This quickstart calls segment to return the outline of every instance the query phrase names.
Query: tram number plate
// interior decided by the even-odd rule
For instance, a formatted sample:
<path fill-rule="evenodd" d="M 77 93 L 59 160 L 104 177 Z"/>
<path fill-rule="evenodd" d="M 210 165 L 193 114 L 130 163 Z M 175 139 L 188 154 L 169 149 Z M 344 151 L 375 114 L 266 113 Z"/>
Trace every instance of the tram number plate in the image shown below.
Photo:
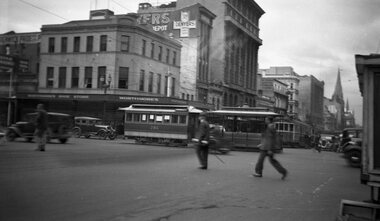
<path fill-rule="evenodd" d="M 157 126 L 151 126 L 150 129 L 153 130 L 159 130 L 159 127 Z"/>

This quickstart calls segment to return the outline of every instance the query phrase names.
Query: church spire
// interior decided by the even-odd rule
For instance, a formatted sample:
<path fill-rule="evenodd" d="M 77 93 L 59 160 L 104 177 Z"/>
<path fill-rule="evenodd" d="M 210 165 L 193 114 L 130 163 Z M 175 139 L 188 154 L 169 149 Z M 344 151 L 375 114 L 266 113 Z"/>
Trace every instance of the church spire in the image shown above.
<path fill-rule="evenodd" d="M 338 72 L 337 79 L 334 92 L 332 96 L 332 99 L 342 103 L 343 104 L 344 102 L 342 86 L 341 82 L 340 71 L 342 69 L 338 68 Z"/>

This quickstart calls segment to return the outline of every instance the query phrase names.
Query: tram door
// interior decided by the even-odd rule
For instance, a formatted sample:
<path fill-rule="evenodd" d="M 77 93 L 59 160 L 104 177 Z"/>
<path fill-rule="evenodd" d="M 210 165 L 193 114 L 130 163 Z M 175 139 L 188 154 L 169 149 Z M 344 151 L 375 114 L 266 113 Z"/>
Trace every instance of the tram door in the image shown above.
<path fill-rule="evenodd" d="M 189 114 L 188 125 L 188 139 L 191 140 L 191 139 L 196 137 L 197 136 L 196 131 L 197 133 L 197 129 L 199 126 L 199 119 L 198 121 L 199 114 L 197 113 L 191 113 Z"/>

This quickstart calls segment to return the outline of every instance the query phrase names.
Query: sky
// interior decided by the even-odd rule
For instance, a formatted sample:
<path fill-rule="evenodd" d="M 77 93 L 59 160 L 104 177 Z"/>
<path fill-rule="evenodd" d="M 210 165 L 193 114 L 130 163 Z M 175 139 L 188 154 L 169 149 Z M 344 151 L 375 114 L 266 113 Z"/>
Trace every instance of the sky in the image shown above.
<path fill-rule="evenodd" d="M 349 101 L 350 108 L 354 110 L 357 123 L 362 124 L 362 101 L 357 78 L 354 58 L 355 54 L 363 54 L 380 53 L 380 0 L 255 0 L 266 13 L 260 18 L 260 37 L 263 41 L 263 45 L 259 49 L 259 68 L 268 68 L 272 66 L 292 66 L 295 72 L 301 75 L 312 75 L 325 83 L 324 97 L 331 98 L 336 82 L 338 69 L 340 69 L 344 98 Z M 43 24 L 60 24 L 74 20 L 82 20 L 89 19 L 89 10 L 108 8 L 118 14 L 123 14 L 137 11 L 138 3 L 143 2 L 157 3 L 163 1 L 109 0 L 67 0 L 63 1 L 53 0 L 0 0 L 0 34 L 13 30 L 17 33 L 24 32 L 38 32 Z"/>

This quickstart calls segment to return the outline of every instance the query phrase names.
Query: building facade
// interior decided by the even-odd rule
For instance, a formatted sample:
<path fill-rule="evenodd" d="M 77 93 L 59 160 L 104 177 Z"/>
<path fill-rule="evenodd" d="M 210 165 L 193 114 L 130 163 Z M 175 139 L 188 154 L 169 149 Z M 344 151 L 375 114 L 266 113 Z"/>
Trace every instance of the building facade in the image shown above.
<path fill-rule="evenodd" d="M 255 101 L 257 93 L 258 50 L 263 41 L 259 37 L 259 19 L 264 13 L 263 9 L 253 0 L 215 0 L 211 1 L 197 0 L 177 0 L 177 7 L 186 7 L 196 3 L 200 3 L 216 15 L 213 25 L 211 36 L 210 48 L 210 68 L 211 84 L 222 90 L 223 96 L 223 100 L 222 104 L 225 106 L 240 106 L 247 104 L 252 107 L 256 106 Z"/>
<path fill-rule="evenodd" d="M 19 110 L 17 95 L 18 92 L 28 93 L 37 91 L 37 75 L 39 71 L 39 62 L 40 32 L 26 33 L 16 33 L 10 30 L 10 32 L 0 35 L 0 110 L 0 126 L 7 126 L 17 118 Z"/>
<path fill-rule="evenodd" d="M 290 67 L 284 66 L 286 67 L 271 67 L 268 69 L 260 69 L 259 71 L 263 76 L 263 78 L 270 79 L 275 79 L 280 81 L 286 84 L 287 86 L 288 98 L 287 115 L 295 119 L 299 119 L 306 115 L 300 111 L 299 106 L 299 85 L 300 81 L 299 76 L 293 69 L 294 68 Z"/>
<path fill-rule="evenodd" d="M 215 91 L 210 83 L 211 79 L 210 72 L 210 45 L 212 25 L 215 15 L 210 11 L 198 3 L 186 7 L 178 8 L 176 2 L 168 4 L 162 4 L 158 6 L 153 6 L 149 3 L 140 3 L 138 13 L 139 17 L 138 21 L 140 25 L 148 24 L 152 25 L 152 30 L 158 32 L 164 32 L 181 43 L 182 47 L 181 51 L 180 86 L 180 91 L 181 99 L 211 103 L 215 104 L 216 108 L 220 107 L 220 102 L 222 95 L 217 93 L 211 93 Z"/>
<path fill-rule="evenodd" d="M 317 79 L 312 75 L 310 76 L 299 76 L 300 81 L 299 86 L 299 107 L 302 112 L 306 114 L 304 119 L 300 114 L 300 120 L 309 124 L 313 127 L 315 131 L 319 132 L 324 130 L 324 82 Z"/>
<path fill-rule="evenodd" d="M 275 112 L 285 116 L 287 115 L 288 103 L 288 85 L 285 83 L 279 80 L 272 78 L 263 78 L 261 74 L 258 74 L 258 97 L 266 98 L 270 98 L 273 102 L 273 107 L 270 109 Z M 261 107 L 261 102 L 256 104 L 258 106 L 256 107 Z"/>

